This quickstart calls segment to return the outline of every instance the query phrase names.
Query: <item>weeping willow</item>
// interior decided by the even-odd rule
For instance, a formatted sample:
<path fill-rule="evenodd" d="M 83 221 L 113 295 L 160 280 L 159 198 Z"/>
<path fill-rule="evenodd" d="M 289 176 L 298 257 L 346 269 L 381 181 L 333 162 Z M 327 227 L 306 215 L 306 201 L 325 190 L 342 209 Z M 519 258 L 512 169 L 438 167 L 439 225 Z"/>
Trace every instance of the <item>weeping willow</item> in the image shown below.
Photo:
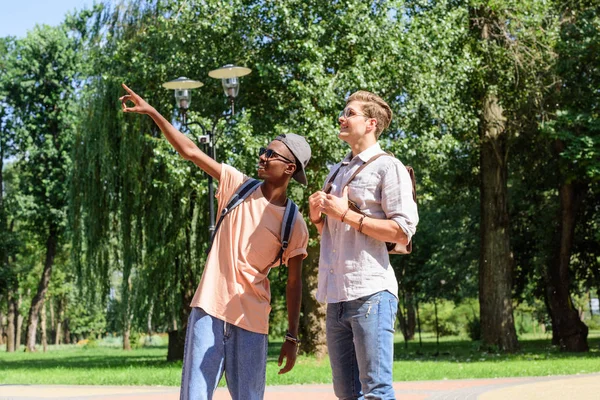
<path fill-rule="evenodd" d="M 124 19 L 119 16 L 120 9 L 111 11 L 108 26 L 114 28 L 110 42 L 104 37 L 103 51 L 113 55 L 97 57 L 97 71 L 103 72 L 87 83 L 84 105 L 85 112 L 76 135 L 73 157 L 74 169 L 71 188 L 71 223 L 73 230 L 74 259 L 81 285 L 106 298 L 119 283 L 119 308 L 125 348 L 129 347 L 129 337 L 132 326 L 138 331 L 149 319 L 161 330 L 176 329 L 187 318 L 185 308 L 191 300 L 203 267 L 208 239 L 207 204 L 207 182 L 197 168 L 184 160 L 172 150 L 148 117 L 122 114 L 117 99 L 124 94 L 119 84 L 127 77 L 127 82 L 134 87 L 145 85 L 145 77 L 128 73 L 128 64 L 119 61 L 119 42 L 134 43 L 135 32 L 155 16 L 156 9 L 152 4 L 138 9 L 132 4 Z M 161 101 L 151 94 L 149 101 L 160 106 Z M 161 82 L 161 76 L 152 80 Z"/>

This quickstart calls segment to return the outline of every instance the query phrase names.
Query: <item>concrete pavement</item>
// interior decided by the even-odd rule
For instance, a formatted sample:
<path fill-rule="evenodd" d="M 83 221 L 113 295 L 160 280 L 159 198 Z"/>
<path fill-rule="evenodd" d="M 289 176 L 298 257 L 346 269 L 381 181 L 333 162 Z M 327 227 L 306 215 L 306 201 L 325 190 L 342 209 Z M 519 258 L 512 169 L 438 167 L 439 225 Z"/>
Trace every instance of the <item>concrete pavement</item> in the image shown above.
<path fill-rule="evenodd" d="M 537 399 L 552 400 L 600 400 L 600 373 L 580 375 L 537 377 L 483 379 L 395 382 L 394 386 L 398 400 L 529 400 Z M 124 386 L 74 386 L 52 385 L 0 385 L 0 400 L 34 400 L 51 399 L 74 400 L 177 400 L 179 396 L 179 389 L 174 387 Z M 267 386 L 264 400 L 306 400 L 336 400 L 331 384 L 317 385 Z M 218 388 L 213 400 L 231 400 L 226 388 Z"/>

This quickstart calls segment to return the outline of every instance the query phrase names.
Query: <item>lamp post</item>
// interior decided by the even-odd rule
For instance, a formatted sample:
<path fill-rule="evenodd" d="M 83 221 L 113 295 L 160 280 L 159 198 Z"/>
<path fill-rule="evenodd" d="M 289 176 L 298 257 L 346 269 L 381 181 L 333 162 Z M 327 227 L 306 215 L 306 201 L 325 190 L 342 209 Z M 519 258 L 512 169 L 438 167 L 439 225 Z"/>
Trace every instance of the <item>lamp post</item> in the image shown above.
<path fill-rule="evenodd" d="M 214 130 L 221 115 L 216 120 L 211 129 L 207 129 L 199 122 L 188 122 L 187 117 L 187 112 L 191 103 L 191 90 L 202 87 L 203 83 L 183 77 L 161 84 L 167 89 L 174 90 L 176 104 L 179 108 L 182 121 L 182 126 L 189 131 L 189 125 L 196 124 L 200 126 L 204 134 L 196 137 L 198 144 L 208 144 L 208 154 L 211 158 L 216 159 L 214 137 Z M 216 79 L 221 79 L 225 95 L 229 98 L 232 116 L 234 113 L 234 102 L 239 92 L 239 77 L 248 75 L 252 69 L 236 66 L 232 64 L 227 65 L 209 72 L 209 76 Z M 214 233 L 215 227 L 214 192 L 212 175 L 208 175 L 209 217 L 209 232 L 211 239 Z"/>

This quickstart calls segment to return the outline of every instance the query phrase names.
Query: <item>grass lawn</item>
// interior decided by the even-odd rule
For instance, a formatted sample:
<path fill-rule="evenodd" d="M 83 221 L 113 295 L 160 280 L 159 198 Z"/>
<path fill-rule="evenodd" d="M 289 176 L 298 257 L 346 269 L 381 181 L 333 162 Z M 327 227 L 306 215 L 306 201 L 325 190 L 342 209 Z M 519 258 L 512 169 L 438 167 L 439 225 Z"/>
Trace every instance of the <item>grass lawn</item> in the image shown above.
<path fill-rule="evenodd" d="M 423 337 L 423 345 L 419 346 L 418 340 L 410 342 L 406 348 L 401 336 L 397 337 L 395 353 L 394 381 L 504 377 L 515 376 L 538 376 L 600 372 L 600 332 L 592 332 L 588 340 L 591 352 L 582 354 L 572 354 L 562 353 L 550 345 L 549 338 L 520 337 L 521 351 L 516 354 L 508 355 L 478 351 L 478 343 L 460 338 L 442 338 L 438 347 L 433 336 Z M 8 353 L 0 350 L 0 384 L 64 384 L 109 385 L 154 385 L 179 386 L 181 373 L 181 362 L 172 363 L 166 362 L 166 346 L 143 348 L 125 352 L 117 348 L 103 347 L 88 349 L 75 345 L 50 346 L 47 353 Z M 277 375 L 277 360 L 281 342 L 272 342 L 269 347 L 269 359 L 267 367 L 267 384 L 274 385 L 312 383 L 331 383 L 331 374 L 328 359 L 318 360 L 309 356 L 299 356 L 295 369 L 285 375 Z"/>

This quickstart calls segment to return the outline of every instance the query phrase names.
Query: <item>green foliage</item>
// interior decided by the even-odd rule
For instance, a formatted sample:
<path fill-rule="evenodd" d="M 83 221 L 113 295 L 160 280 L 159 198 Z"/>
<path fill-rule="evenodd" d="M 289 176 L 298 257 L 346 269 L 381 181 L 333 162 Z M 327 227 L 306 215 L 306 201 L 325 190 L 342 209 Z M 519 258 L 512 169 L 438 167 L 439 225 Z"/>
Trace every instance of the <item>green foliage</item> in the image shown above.
<path fill-rule="evenodd" d="M 439 300 L 443 334 L 476 332 L 476 307 L 460 301 L 477 297 L 480 248 L 480 102 L 485 92 L 496 93 L 508 119 L 508 178 L 511 245 L 514 259 L 514 299 L 531 305 L 535 321 L 545 321 L 544 278 L 558 216 L 557 188 L 561 179 L 584 181 L 587 186 L 577 225 L 572 259 L 574 287 L 600 288 L 598 269 L 600 249 L 598 105 L 600 28 L 597 9 L 580 2 L 565 11 L 563 2 L 501 0 L 493 1 L 315 1 L 132 1 L 116 6 L 102 4 L 68 17 L 61 28 L 37 27 L 25 40 L 0 39 L 0 157 L 3 189 L 0 204 L 0 291 L 10 287 L 23 295 L 23 313 L 30 302 L 24 294 L 36 288 L 44 242 L 39 240 L 52 227 L 72 240 L 71 249 L 62 245 L 49 294 L 55 306 L 65 300 L 75 335 L 94 336 L 109 331 L 166 331 L 185 322 L 185 309 L 201 277 L 208 238 L 208 187 L 204 174 L 176 154 L 147 116 L 121 114 L 117 100 L 122 94 L 121 81 L 137 91 L 170 120 L 178 120 L 171 93 L 159 85 L 179 75 L 202 80 L 206 85 L 194 93 L 189 119 L 215 129 L 217 159 L 254 175 L 258 149 L 279 133 L 294 132 L 307 137 L 314 153 L 308 168 L 309 187 L 291 186 L 291 196 L 305 214 L 308 195 L 321 187 L 329 166 L 349 151 L 337 137 L 337 115 L 347 95 L 358 89 L 372 90 L 390 102 L 396 115 L 389 130 L 381 137 L 382 146 L 416 169 L 420 219 L 413 255 L 391 257 L 402 290 L 423 304 Z M 209 71 L 229 62 L 253 68 L 252 74 L 242 78 L 235 116 L 230 114 L 219 82 L 205 77 Z M 271 273 L 273 300 L 271 334 L 279 338 L 286 328 L 285 274 Z M 488 43 L 476 35 L 482 22 L 494 20 Z M 432 309 L 424 305 L 425 328 L 433 332 Z M 518 327 L 521 334 L 534 329 L 527 318 Z M 195 137 L 202 129 L 192 124 L 186 134 Z M 312 230 L 310 252 L 316 251 L 317 234 Z"/>
<path fill-rule="evenodd" d="M 585 320 L 586 324 L 590 330 L 596 330 L 596 331 L 600 330 L 600 316 L 596 315 L 597 316 L 593 316 L 591 319 Z"/>
<path fill-rule="evenodd" d="M 475 316 L 472 318 L 468 319 L 466 329 L 468 337 L 473 341 L 477 341 L 481 340 L 481 326 L 480 322 L 479 317 Z"/>
<path fill-rule="evenodd" d="M 85 350 L 94 349 L 98 348 L 98 342 L 95 338 L 91 338 L 87 340 L 87 341 L 83 347 Z"/>
<path fill-rule="evenodd" d="M 419 305 L 421 326 L 422 332 L 436 333 L 436 329 L 440 336 L 454 336 L 470 334 L 470 327 L 471 321 L 478 320 L 478 309 L 476 301 L 473 298 L 457 304 L 449 301 L 441 300 L 437 301 L 438 322 L 436 327 L 435 307 L 433 303 L 423 303 Z"/>

